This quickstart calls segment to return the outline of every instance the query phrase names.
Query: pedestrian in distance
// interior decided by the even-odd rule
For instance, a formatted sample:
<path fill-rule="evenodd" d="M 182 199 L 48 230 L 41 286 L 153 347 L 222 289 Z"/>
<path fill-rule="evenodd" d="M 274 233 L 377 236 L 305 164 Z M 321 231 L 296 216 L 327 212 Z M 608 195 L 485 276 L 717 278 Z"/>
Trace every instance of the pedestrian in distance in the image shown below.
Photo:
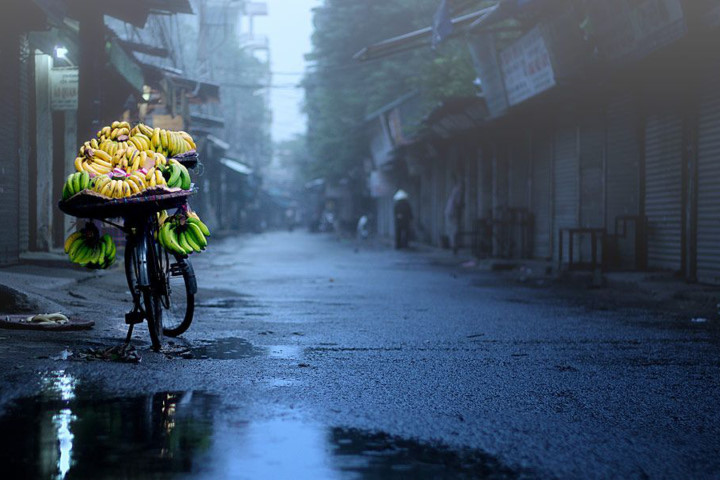
<path fill-rule="evenodd" d="M 393 195 L 394 209 L 393 207 L 395 223 L 395 249 L 407 248 L 409 245 L 411 223 L 413 218 L 412 209 L 406 192 L 400 189 Z"/>

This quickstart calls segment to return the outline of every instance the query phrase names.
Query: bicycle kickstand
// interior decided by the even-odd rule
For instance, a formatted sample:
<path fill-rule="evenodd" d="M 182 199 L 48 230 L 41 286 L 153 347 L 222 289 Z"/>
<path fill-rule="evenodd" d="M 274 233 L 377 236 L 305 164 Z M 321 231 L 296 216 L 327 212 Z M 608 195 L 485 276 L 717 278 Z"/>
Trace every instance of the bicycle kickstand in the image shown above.
<path fill-rule="evenodd" d="M 136 304 L 131 312 L 126 313 L 125 318 L 125 323 L 129 325 L 128 332 L 126 338 L 125 345 L 129 344 L 131 340 L 133 330 L 135 324 L 141 323 L 144 319 L 144 314 Z"/>

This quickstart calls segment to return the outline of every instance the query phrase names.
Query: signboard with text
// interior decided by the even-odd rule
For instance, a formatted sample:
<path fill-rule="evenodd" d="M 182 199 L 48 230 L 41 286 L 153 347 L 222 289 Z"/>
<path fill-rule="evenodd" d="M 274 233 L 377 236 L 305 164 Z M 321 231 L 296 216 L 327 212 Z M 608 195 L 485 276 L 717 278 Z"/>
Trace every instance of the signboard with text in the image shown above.
<path fill-rule="evenodd" d="M 50 94 L 51 108 L 54 111 L 77 110 L 78 106 L 78 91 L 79 71 L 75 66 L 70 68 L 54 68 L 49 71 Z"/>
<path fill-rule="evenodd" d="M 500 53 L 500 60 L 509 105 L 516 105 L 551 88 L 556 85 L 554 71 L 549 53 L 540 29 L 536 27 Z"/>

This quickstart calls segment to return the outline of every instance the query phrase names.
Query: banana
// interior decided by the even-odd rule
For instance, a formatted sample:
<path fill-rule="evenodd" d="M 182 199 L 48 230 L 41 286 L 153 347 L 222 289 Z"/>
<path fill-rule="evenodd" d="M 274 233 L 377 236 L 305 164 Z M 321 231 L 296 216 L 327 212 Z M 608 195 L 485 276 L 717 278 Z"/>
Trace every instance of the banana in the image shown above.
<path fill-rule="evenodd" d="M 163 146 L 161 144 L 160 134 L 160 130 L 159 128 L 155 128 L 153 132 L 153 134 L 151 138 L 152 144 L 152 146 L 156 151 Z"/>
<path fill-rule="evenodd" d="M 104 196 L 109 197 L 113 196 L 112 195 L 113 184 L 113 180 L 109 180 L 111 181 L 106 182 L 100 190 L 99 193 Z"/>
<path fill-rule="evenodd" d="M 134 194 L 135 193 L 127 180 L 123 180 L 122 184 L 123 186 L 123 195 L 124 197 L 128 197 Z"/>
<path fill-rule="evenodd" d="M 186 232 L 180 231 L 179 232 L 176 230 L 178 242 L 181 246 L 183 248 L 184 252 L 186 255 L 194 251 L 193 247 L 192 247 L 188 241 L 187 237 Z"/>
<path fill-rule="evenodd" d="M 64 243 L 64 251 L 66 254 L 68 253 L 70 248 L 74 241 L 82 236 L 82 232 L 78 231 L 76 231 L 68 236 Z"/>
<path fill-rule="evenodd" d="M 178 166 L 173 163 L 170 167 L 170 175 L 166 182 L 169 187 L 174 187 L 178 186 L 178 185 L 182 172 Z"/>
<path fill-rule="evenodd" d="M 76 238 L 70 246 L 68 250 L 68 254 L 71 261 L 75 262 L 79 251 L 85 245 L 84 238 L 83 239 L 84 234 L 80 234 L 82 235 Z"/>
<path fill-rule="evenodd" d="M 137 126 L 141 133 L 145 135 L 148 139 L 152 137 L 153 133 L 153 129 L 142 123 L 139 123 Z"/>
<path fill-rule="evenodd" d="M 158 164 L 162 166 L 164 166 L 168 164 L 168 160 L 167 159 L 163 154 L 158 152 L 155 156 L 156 164 Z"/>
<path fill-rule="evenodd" d="M 133 180 L 129 177 L 128 178 L 125 183 L 130 188 L 131 192 L 128 196 L 137 194 L 141 193 L 139 188 Z"/>
<path fill-rule="evenodd" d="M 74 165 L 77 171 L 79 172 L 83 170 L 82 165 L 83 159 L 84 158 L 79 156 L 79 157 L 76 158 L 74 162 Z"/>
<path fill-rule="evenodd" d="M 97 139 L 94 138 L 89 141 L 90 145 L 93 149 L 97 149 L 99 148 L 98 144 Z"/>
<path fill-rule="evenodd" d="M 190 148 L 188 149 L 196 150 L 196 145 L 194 141 L 190 135 L 187 132 L 181 131 L 179 132 L 178 132 L 183 139 L 187 142 Z"/>
<path fill-rule="evenodd" d="M 152 174 L 149 173 L 149 184 L 147 184 L 151 187 L 153 187 L 157 186 L 156 180 L 157 178 L 155 175 L 155 171 L 156 170 L 152 169 Z"/>
<path fill-rule="evenodd" d="M 210 232 L 208 228 L 200 219 L 195 212 L 189 212 L 188 215 L 189 215 L 188 222 L 193 223 L 195 223 L 200 229 L 203 234 L 207 237 L 211 236 Z"/>
<path fill-rule="evenodd" d="M 186 225 L 186 229 L 192 236 L 195 241 L 201 248 L 205 248 L 208 243 L 206 238 L 199 226 L 196 223 L 187 221 Z"/>
<path fill-rule="evenodd" d="M 169 143 L 168 140 L 167 130 L 163 129 L 161 129 L 160 134 L 160 139 L 163 150 L 167 151 Z"/>
<path fill-rule="evenodd" d="M 166 185 L 166 182 L 160 170 L 156 170 L 155 173 L 156 181 L 156 185 L 160 186 L 165 185 Z"/>
<path fill-rule="evenodd" d="M 180 187 L 184 190 L 189 190 L 191 187 L 191 179 L 189 173 L 187 169 L 184 165 L 180 164 L 179 166 L 181 170 L 181 174 L 182 178 Z"/>
<path fill-rule="evenodd" d="M 97 158 L 98 159 L 109 164 L 113 163 L 112 162 L 112 157 L 106 152 L 100 148 L 96 147 L 93 152 L 93 156 L 97 162 Z"/>
<path fill-rule="evenodd" d="M 195 240 L 194 236 L 190 230 L 186 228 L 183 232 L 182 235 L 184 239 L 187 243 L 192 249 L 192 250 L 196 252 L 201 252 L 202 248 Z"/>

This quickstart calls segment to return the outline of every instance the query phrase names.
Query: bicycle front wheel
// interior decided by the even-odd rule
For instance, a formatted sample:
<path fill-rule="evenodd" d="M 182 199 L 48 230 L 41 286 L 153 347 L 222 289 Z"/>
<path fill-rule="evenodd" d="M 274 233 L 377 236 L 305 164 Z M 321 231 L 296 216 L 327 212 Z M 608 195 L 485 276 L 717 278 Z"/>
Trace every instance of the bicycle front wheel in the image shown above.
<path fill-rule="evenodd" d="M 175 261 L 168 265 L 166 271 L 166 285 L 167 291 L 162 301 L 163 311 L 163 334 L 170 337 L 175 337 L 180 335 L 188 329 L 193 319 L 194 312 L 195 296 L 197 286 L 193 268 L 189 260 L 180 256 L 167 256 L 165 258 L 167 262 Z"/>

